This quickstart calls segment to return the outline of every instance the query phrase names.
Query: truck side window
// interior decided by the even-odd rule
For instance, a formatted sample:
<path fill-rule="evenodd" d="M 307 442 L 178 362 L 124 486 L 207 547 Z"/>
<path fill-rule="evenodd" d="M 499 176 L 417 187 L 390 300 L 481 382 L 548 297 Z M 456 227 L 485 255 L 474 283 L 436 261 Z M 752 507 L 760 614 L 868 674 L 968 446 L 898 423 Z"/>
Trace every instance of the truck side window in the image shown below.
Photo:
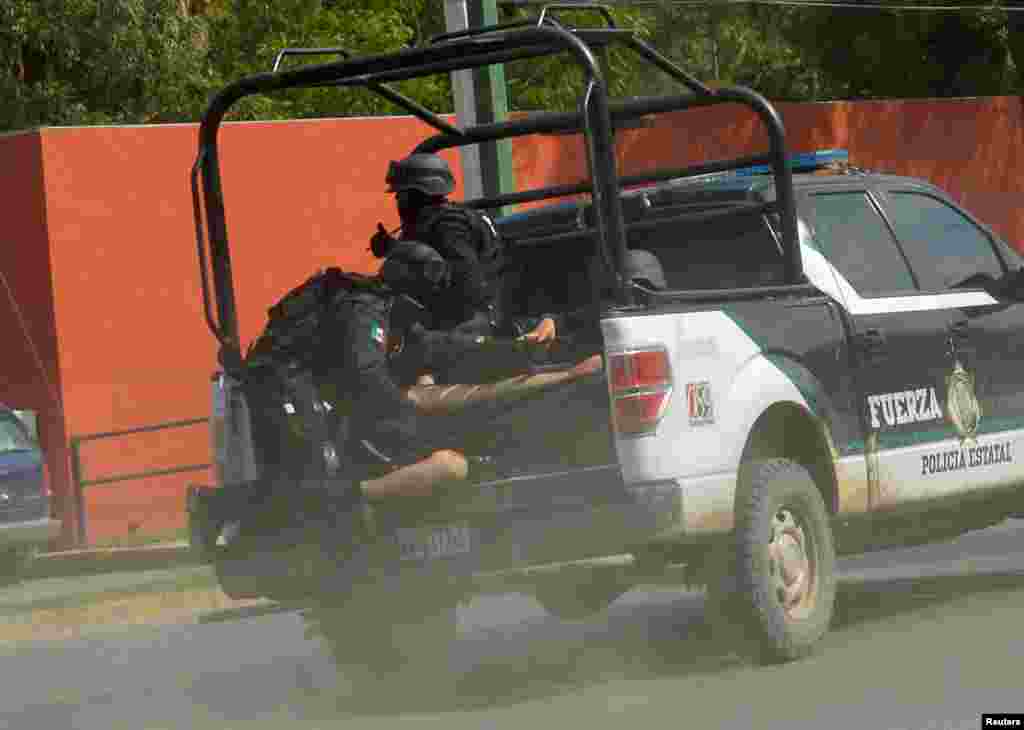
<path fill-rule="evenodd" d="M 814 216 L 816 242 L 822 253 L 839 271 L 861 295 L 867 296 L 916 290 L 913 277 L 887 226 L 865 191 L 843 191 L 831 193 L 816 193 L 810 199 Z"/>
<path fill-rule="evenodd" d="M 977 274 L 988 274 L 995 278 L 1002 276 L 1004 272 L 994 250 L 990 238 L 971 221 L 947 203 L 924 193 L 889 191 L 887 210 L 899 240 L 923 289 L 935 291 L 945 290 Z"/>

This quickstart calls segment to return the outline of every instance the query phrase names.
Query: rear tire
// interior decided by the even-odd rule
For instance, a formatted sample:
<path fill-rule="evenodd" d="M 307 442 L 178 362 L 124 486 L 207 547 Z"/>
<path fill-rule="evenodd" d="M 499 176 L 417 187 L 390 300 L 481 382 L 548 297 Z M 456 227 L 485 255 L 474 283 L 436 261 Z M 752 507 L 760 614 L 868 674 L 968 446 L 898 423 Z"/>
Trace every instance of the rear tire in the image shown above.
<path fill-rule="evenodd" d="M 833 615 L 836 590 L 836 557 L 829 515 L 821 495 L 806 468 L 785 458 L 751 463 L 745 470 L 747 478 L 737 494 L 733 556 L 729 561 L 733 569 L 716 588 L 710 610 L 723 613 L 735 622 L 757 659 L 765 663 L 787 662 L 807 656 L 828 630 Z"/>

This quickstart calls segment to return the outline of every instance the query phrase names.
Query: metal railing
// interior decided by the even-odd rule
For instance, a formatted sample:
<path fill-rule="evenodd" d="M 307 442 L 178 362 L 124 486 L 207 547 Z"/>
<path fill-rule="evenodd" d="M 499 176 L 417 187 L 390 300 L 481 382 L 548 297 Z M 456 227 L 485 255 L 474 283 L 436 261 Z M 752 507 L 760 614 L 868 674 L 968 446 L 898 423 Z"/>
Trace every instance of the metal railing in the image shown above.
<path fill-rule="evenodd" d="M 72 484 L 77 521 L 76 544 L 81 547 L 87 544 L 87 527 L 84 500 L 84 488 L 92 486 L 101 485 L 208 469 L 212 464 L 194 464 L 122 474 L 109 475 L 91 479 L 83 479 L 81 455 L 81 445 L 88 442 L 193 426 L 208 423 L 208 417 L 165 422 L 153 425 L 116 431 L 103 432 L 70 437 Z"/>

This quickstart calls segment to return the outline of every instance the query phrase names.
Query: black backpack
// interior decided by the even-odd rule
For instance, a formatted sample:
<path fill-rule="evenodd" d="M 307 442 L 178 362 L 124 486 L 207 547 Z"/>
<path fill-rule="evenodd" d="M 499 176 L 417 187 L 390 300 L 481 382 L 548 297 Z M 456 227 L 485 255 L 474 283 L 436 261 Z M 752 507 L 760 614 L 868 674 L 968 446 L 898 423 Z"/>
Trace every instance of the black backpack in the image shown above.
<path fill-rule="evenodd" d="M 328 330 L 331 319 L 330 314 L 335 311 L 349 298 L 367 292 L 385 293 L 384 287 L 373 278 L 331 267 L 318 272 L 290 291 L 268 310 L 268 320 L 263 331 L 251 345 L 246 355 L 246 365 L 256 365 L 270 362 L 293 365 L 315 371 L 326 355 L 325 349 L 337 345 L 335 333 Z"/>
<path fill-rule="evenodd" d="M 347 441 L 348 420 L 342 404 L 325 397 L 322 387 L 325 367 L 336 360 L 337 348 L 345 347 L 334 324 L 336 313 L 351 299 L 372 293 L 387 294 L 375 279 L 329 267 L 318 272 L 292 290 L 268 310 L 268 321 L 263 331 L 248 349 L 243 365 L 242 382 L 252 416 L 253 442 L 263 475 L 271 480 L 286 479 L 312 487 L 321 487 L 340 477 L 345 457 L 342 450 Z"/>

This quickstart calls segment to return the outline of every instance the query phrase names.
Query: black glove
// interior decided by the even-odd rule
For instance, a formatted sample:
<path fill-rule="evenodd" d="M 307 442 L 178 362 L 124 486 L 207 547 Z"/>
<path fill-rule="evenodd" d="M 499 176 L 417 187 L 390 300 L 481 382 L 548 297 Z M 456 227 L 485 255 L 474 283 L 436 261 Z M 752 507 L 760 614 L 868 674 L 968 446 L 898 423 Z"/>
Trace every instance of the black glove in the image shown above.
<path fill-rule="evenodd" d="M 370 244 L 370 249 L 377 258 L 386 258 L 396 240 L 391 234 L 387 232 L 382 223 L 378 223 L 377 228 L 377 232 L 371 237 Z"/>

